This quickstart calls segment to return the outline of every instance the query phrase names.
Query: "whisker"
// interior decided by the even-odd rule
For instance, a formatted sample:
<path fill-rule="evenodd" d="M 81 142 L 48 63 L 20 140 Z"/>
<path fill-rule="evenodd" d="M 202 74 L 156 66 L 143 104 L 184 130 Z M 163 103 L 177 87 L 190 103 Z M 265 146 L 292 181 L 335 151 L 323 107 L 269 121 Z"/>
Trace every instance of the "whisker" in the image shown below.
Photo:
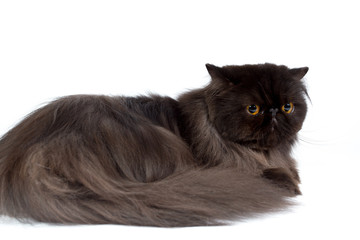
<path fill-rule="evenodd" d="M 298 137 L 299 141 L 309 144 L 313 145 L 322 146 L 334 144 L 336 142 L 335 138 L 334 140 L 326 139 L 327 140 L 321 139 L 317 139 L 304 136 L 305 135 L 298 134 Z"/>

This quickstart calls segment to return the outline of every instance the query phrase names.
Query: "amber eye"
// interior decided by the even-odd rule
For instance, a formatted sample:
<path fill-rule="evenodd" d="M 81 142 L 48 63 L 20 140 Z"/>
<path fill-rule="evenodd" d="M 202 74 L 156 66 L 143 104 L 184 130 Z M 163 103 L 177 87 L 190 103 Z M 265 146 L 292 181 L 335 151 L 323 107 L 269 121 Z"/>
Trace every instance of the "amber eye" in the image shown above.
<path fill-rule="evenodd" d="M 252 115 L 257 115 L 259 113 L 260 109 L 258 105 L 252 104 L 254 105 L 248 105 L 247 107 L 247 111 Z"/>
<path fill-rule="evenodd" d="M 288 114 L 292 113 L 294 111 L 294 107 L 293 103 L 289 102 L 291 103 L 287 103 L 282 106 L 282 111 Z"/>

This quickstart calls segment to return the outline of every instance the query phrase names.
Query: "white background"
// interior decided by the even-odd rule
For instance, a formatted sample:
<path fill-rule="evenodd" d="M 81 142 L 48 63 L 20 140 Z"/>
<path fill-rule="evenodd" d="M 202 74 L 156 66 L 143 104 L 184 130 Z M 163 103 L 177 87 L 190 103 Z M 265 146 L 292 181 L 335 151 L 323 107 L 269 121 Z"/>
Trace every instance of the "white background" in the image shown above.
<path fill-rule="evenodd" d="M 175 97 L 185 90 L 204 86 L 209 80 L 204 64 L 209 62 L 220 66 L 228 64 L 252 64 L 268 62 L 295 67 L 309 66 L 310 70 L 306 79 L 312 101 L 304 128 L 300 133 L 301 140 L 294 152 L 299 164 L 303 195 L 297 199 L 299 205 L 288 212 L 270 215 L 225 227 L 211 227 L 168 229 L 116 226 L 59 226 L 43 224 L 22 224 L 12 219 L 0 217 L 0 239 L 76 239 L 186 239 L 190 238 L 251 239 L 325 239 L 332 237 L 339 239 L 360 239 L 359 226 L 360 203 L 359 190 L 360 147 L 359 106 L 360 7 L 355 1 L 225 1 L 170 1 L 146 0 L 116 1 L 79 1 L 73 0 L 49 1 L 0 1 L 0 135 L 5 133 L 28 113 L 57 97 L 65 95 L 82 93 L 120 95 L 134 95 L 152 92 Z"/>

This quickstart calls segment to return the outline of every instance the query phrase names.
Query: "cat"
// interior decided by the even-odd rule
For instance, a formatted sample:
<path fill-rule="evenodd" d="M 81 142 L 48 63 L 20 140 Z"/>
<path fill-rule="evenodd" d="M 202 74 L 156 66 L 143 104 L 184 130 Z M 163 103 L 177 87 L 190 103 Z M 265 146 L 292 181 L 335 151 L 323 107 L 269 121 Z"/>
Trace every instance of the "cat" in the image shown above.
<path fill-rule="evenodd" d="M 33 112 L 0 139 L 0 214 L 10 216 L 24 221 L 33 220 L 41 222 L 73 224 L 114 224 L 167 227 L 207 226 L 228 224 L 263 213 L 281 210 L 292 204 L 290 198 L 301 194 L 299 187 L 300 180 L 295 161 L 291 156 L 291 150 L 304 121 L 307 110 L 306 99 L 307 93 L 303 79 L 309 68 L 294 68 L 266 63 L 255 65 L 232 65 L 221 67 L 205 64 L 212 80 L 207 86 L 184 93 L 177 100 L 156 95 L 132 97 L 116 97 L 88 95 L 79 95 L 63 97 Z"/>

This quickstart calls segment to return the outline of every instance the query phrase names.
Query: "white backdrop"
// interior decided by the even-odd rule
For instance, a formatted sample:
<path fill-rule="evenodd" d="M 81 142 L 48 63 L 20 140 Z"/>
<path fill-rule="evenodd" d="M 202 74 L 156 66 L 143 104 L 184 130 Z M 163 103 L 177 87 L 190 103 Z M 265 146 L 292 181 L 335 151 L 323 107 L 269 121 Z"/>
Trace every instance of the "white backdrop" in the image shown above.
<path fill-rule="evenodd" d="M 181 92 L 205 85 L 210 79 L 203 64 L 210 62 L 217 65 L 257 63 L 268 62 L 296 67 L 308 66 L 310 70 L 306 79 L 312 101 L 307 120 L 300 134 L 301 140 L 294 152 L 299 164 L 303 195 L 297 199 L 300 205 L 285 213 L 274 214 L 225 227 L 211 227 L 168 229 L 115 226 L 57 226 L 45 224 L 22 224 L 13 219 L 0 217 L 0 239 L 7 239 L 63 239 L 67 238 L 160 239 L 210 238 L 235 239 L 310 239 L 335 237 L 339 239 L 360 239 L 358 218 L 360 213 L 359 180 L 360 159 L 359 148 L 360 121 L 359 106 L 359 67 L 360 46 L 359 28 L 360 22 L 359 7 L 356 1 L 226 1 L 185 1 L 134 0 L 130 1 L 85 1 L 69 0 L 55 1 L 45 0 L 21 1 L 0 1 L 0 136 L 30 112 L 57 97 L 65 95 L 82 93 L 118 95 L 134 95 L 152 92 L 175 97 Z"/>

